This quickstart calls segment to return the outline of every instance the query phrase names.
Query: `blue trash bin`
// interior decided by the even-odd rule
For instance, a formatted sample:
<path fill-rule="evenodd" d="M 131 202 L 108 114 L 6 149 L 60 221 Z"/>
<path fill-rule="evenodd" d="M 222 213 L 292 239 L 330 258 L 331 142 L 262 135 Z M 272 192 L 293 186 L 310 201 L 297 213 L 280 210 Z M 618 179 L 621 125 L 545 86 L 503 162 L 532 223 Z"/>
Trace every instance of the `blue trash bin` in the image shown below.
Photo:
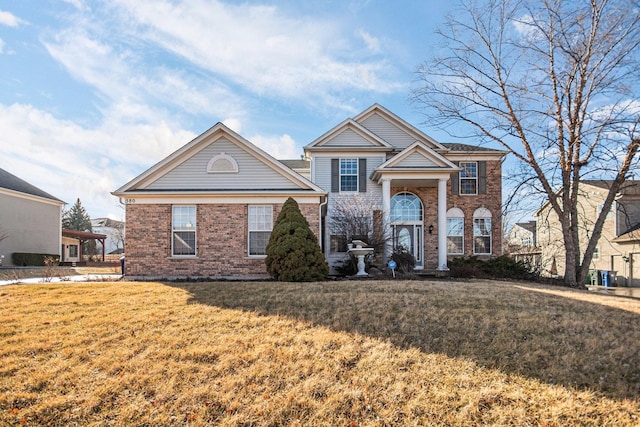
<path fill-rule="evenodd" d="M 606 287 L 610 286 L 610 272 L 607 270 L 599 270 L 600 280 L 601 287 L 602 286 Z"/>

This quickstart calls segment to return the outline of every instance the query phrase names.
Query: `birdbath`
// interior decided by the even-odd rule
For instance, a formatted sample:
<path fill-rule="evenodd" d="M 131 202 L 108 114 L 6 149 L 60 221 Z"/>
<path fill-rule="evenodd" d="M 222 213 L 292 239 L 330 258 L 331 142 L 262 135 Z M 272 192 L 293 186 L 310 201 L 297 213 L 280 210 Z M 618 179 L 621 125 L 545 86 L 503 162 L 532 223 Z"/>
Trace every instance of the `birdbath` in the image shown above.
<path fill-rule="evenodd" d="M 359 240 L 354 240 L 353 243 L 356 246 L 347 250 L 352 255 L 356 256 L 358 261 L 357 263 L 358 271 L 356 276 L 366 276 L 368 275 L 365 270 L 365 264 L 364 260 L 365 256 L 373 252 L 375 248 L 367 247 L 362 247 L 365 243 Z"/>

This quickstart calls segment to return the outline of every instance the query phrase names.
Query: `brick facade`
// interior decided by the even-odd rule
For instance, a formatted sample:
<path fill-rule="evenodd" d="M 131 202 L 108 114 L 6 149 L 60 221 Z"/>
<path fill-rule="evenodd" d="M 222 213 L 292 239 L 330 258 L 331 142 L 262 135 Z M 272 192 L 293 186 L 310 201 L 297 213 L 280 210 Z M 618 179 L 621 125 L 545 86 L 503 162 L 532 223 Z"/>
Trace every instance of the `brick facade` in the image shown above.
<path fill-rule="evenodd" d="M 143 277 L 176 278 L 268 277 L 264 257 L 248 257 L 248 204 L 196 204 L 196 256 L 185 258 L 171 256 L 171 238 L 172 204 L 132 204 L 127 206 L 127 236 L 125 248 L 128 276 Z M 319 226 L 319 204 L 299 204 L 301 210 L 317 237 Z M 283 204 L 273 204 L 273 218 L 274 224 Z"/>
<path fill-rule="evenodd" d="M 492 232 L 491 236 L 492 256 L 502 255 L 502 186 L 501 161 L 487 161 L 486 194 L 470 195 L 460 195 L 452 193 L 452 181 L 449 180 L 447 188 L 447 210 L 453 207 L 461 209 L 464 213 L 464 255 L 448 255 L 449 259 L 462 256 L 474 256 L 473 249 L 473 215 L 476 209 L 483 207 L 491 212 L 491 222 Z M 424 238 L 423 236 L 425 269 L 436 269 L 438 265 L 438 192 L 437 187 L 391 187 L 391 196 L 406 191 L 416 195 L 422 200 L 424 211 Z M 488 255 L 479 255 L 478 258 L 488 258 Z M 429 235 L 429 226 L 433 226 L 433 231 Z"/>

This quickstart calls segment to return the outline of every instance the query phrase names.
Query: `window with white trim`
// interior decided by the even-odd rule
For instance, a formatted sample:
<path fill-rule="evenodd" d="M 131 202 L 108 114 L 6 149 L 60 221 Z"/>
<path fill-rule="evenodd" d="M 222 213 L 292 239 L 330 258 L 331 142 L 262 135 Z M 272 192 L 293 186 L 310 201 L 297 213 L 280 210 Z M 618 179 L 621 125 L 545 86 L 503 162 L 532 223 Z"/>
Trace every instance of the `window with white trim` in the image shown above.
<path fill-rule="evenodd" d="M 485 208 L 478 208 L 474 213 L 473 218 L 474 254 L 481 255 L 488 255 L 492 253 L 492 239 L 491 216 L 491 212 Z"/>
<path fill-rule="evenodd" d="M 248 206 L 248 252 L 250 256 L 262 256 L 266 255 L 266 248 L 268 244 L 273 225 L 273 208 L 269 205 L 262 206 Z"/>
<path fill-rule="evenodd" d="M 358 159 L 340 159 L 340 192 L 358 192 Z"/>
<path fill-rule="evenodd" d="M 464 195 L 474 195 L 478 194 L 478 162 L 460 162 L 459 165 L 461 169 L 459 175 L 459 194 Z"/>
<path fill-rule="evenodd" d="M 196 256 L 196 206 L 172 206 L 172 256 Z"/>
<path fill-rule="evenodd" d="M 464 214 L 462 210 L 458 208 L 450 208 L 447 213 L 447 253 L 451 255 L 460 255 L 464 254 Z"/>

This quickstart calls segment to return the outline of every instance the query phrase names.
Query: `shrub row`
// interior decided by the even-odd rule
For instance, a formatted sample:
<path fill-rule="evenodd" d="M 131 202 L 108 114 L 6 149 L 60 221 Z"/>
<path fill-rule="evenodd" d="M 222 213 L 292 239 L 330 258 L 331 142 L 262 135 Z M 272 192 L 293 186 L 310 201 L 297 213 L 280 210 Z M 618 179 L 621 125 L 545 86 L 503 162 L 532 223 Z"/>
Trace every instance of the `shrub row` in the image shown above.
<path fill-rule="evenodd" d="M 525 263 L 506 256 L 498 256 L 500 257 L 491 258 L 487 260 L 481 260 L 475 257 L 462 257 L 449 260 L 448 264 L 451 277 L 466 278 L 483 278 L 536 280 L 540 277 L 536 272 L 531 270 L 530 266 Z"/>
<path fill-rule="evenodd" d="M 19 266 L 45 266 L 45 259 L 50 258 L 54 259 L 56 264 L 59 262 L 59 255 L 55 254 L 47 254 L 29 253 L 14 252 L 12 255 L 12 260 L 14 265 Z"/>

